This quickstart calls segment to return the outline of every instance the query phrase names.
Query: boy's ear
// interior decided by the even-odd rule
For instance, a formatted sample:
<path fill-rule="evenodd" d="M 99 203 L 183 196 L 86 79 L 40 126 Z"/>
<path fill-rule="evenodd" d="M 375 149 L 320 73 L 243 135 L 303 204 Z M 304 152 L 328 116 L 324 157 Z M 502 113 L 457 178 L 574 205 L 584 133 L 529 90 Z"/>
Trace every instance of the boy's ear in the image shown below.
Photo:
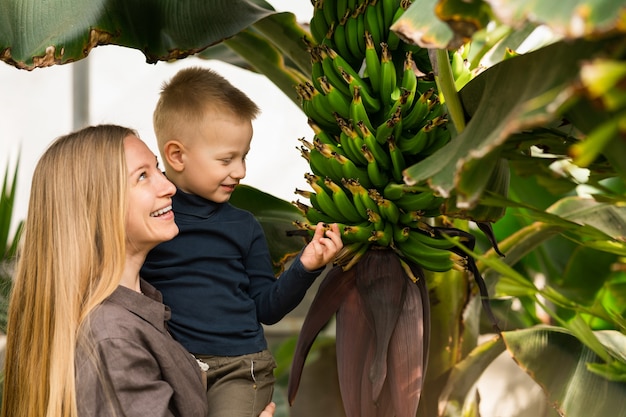
<path fill-rule="evenodd" d="M 183 156 L 184 150 L 184 146 L 181 142 L 174 140 L 167 142 L 164 146 L 164 156 L 168 164 L 177 172 L 183 171 L 184 167 L 184 161 Z"/>

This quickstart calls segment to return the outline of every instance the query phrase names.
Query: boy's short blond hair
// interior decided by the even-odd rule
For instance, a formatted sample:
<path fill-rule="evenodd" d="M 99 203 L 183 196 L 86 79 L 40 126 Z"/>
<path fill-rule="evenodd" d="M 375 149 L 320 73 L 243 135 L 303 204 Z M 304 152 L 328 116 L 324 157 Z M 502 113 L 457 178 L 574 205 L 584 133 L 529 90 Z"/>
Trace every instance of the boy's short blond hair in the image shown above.
<path fill-rule="evenodd" d="M 179 71 L 170 81 L 163 84 L 159 100 L 153 114 L 153 124 L 160 153 L 163 153 L 163 147 L 168 141 L 175 140 L 183 141 L 187 135 L 186 132 L 197 130 L 200 124 L 206 122 L 206 118 L 216 114 L 224 114 L 233 115 L 247 121 L 255 120 L 260 110 L 258 106 L 245 94 L 220 75 L 211 69 L 199 67 L 190 67 Z"/>

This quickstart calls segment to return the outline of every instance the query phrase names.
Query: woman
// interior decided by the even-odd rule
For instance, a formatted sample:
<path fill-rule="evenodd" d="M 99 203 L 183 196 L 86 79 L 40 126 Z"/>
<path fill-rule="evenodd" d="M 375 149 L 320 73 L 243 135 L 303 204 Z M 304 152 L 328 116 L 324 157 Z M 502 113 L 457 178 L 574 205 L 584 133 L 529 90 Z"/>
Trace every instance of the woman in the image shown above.
<path fill-rule="evenodd" d="M 175 236 L 178 232 L 171 209 L 171 198 L 176 189 L 162 174 L 154 155 L 132 130 L 114 125 L 103 125 L 84 129 L 57 139 L 42 156 L 34 172 L 29 207 L 9 310 L 2 417 L 170 416 L 175 417 L 206 417 L 207 406 L 200 370 L 194 358 L 169 336 L 165 324 L 170 312 L 162 303 L 159 292 L 139 278 L 139 271 L 147 252 L 157 244 Z M 262 415 L 270 416 L 274 410 L 271 404 Z"/>

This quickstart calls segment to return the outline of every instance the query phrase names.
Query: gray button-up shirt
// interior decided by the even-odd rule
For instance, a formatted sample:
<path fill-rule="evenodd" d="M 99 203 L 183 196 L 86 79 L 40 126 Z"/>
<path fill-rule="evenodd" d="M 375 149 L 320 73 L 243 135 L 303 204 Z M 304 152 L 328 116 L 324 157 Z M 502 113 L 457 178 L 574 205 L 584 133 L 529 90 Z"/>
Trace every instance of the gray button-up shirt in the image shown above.
<path fill-rule="evenodd" d="M 162 303 L 160 293 L 149 284 L 142 280 L 141 287 L 144 295 L 121 286 L 89 315 L 91 335 L 85 339 L 89 345 L 79 344 L 77 348 L 76 371 L 76 382 L 78 413 L 80 417 L 206 417 L 208 410 L 206 396 L 199 367 L 192 355 L 167 333 L 166 322 L 170 316 L 170 310 Z"/>

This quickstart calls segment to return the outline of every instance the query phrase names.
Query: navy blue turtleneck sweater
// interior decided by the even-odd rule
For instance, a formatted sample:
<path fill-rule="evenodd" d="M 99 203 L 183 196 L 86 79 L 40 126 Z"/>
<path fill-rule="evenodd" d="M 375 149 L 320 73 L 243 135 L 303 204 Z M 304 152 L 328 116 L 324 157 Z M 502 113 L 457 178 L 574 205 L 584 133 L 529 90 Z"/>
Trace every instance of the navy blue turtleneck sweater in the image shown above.
<path fill-rule="evenodd" d="M 310 286 L 324 268 L 310 272 L 305 270 L 298 257 L 278 279 L 274 276 L 268 246 L 261 226 L 251 213 L 237 208 L 228 203 L 216 203 L 178 190 L 173 199 L 173 209 L 180 234 L 172 240 L 161 244 L 150 252 L 141 271 L 141 276 L 161 291 L 164 303 L 171 308 L 172 316 L 168 324 L 170 332 L 191 353 L 205 355 L 234 356 L 258 352 L 268 347 L 261 324 L 275 324 L 299 304 Z"/>

